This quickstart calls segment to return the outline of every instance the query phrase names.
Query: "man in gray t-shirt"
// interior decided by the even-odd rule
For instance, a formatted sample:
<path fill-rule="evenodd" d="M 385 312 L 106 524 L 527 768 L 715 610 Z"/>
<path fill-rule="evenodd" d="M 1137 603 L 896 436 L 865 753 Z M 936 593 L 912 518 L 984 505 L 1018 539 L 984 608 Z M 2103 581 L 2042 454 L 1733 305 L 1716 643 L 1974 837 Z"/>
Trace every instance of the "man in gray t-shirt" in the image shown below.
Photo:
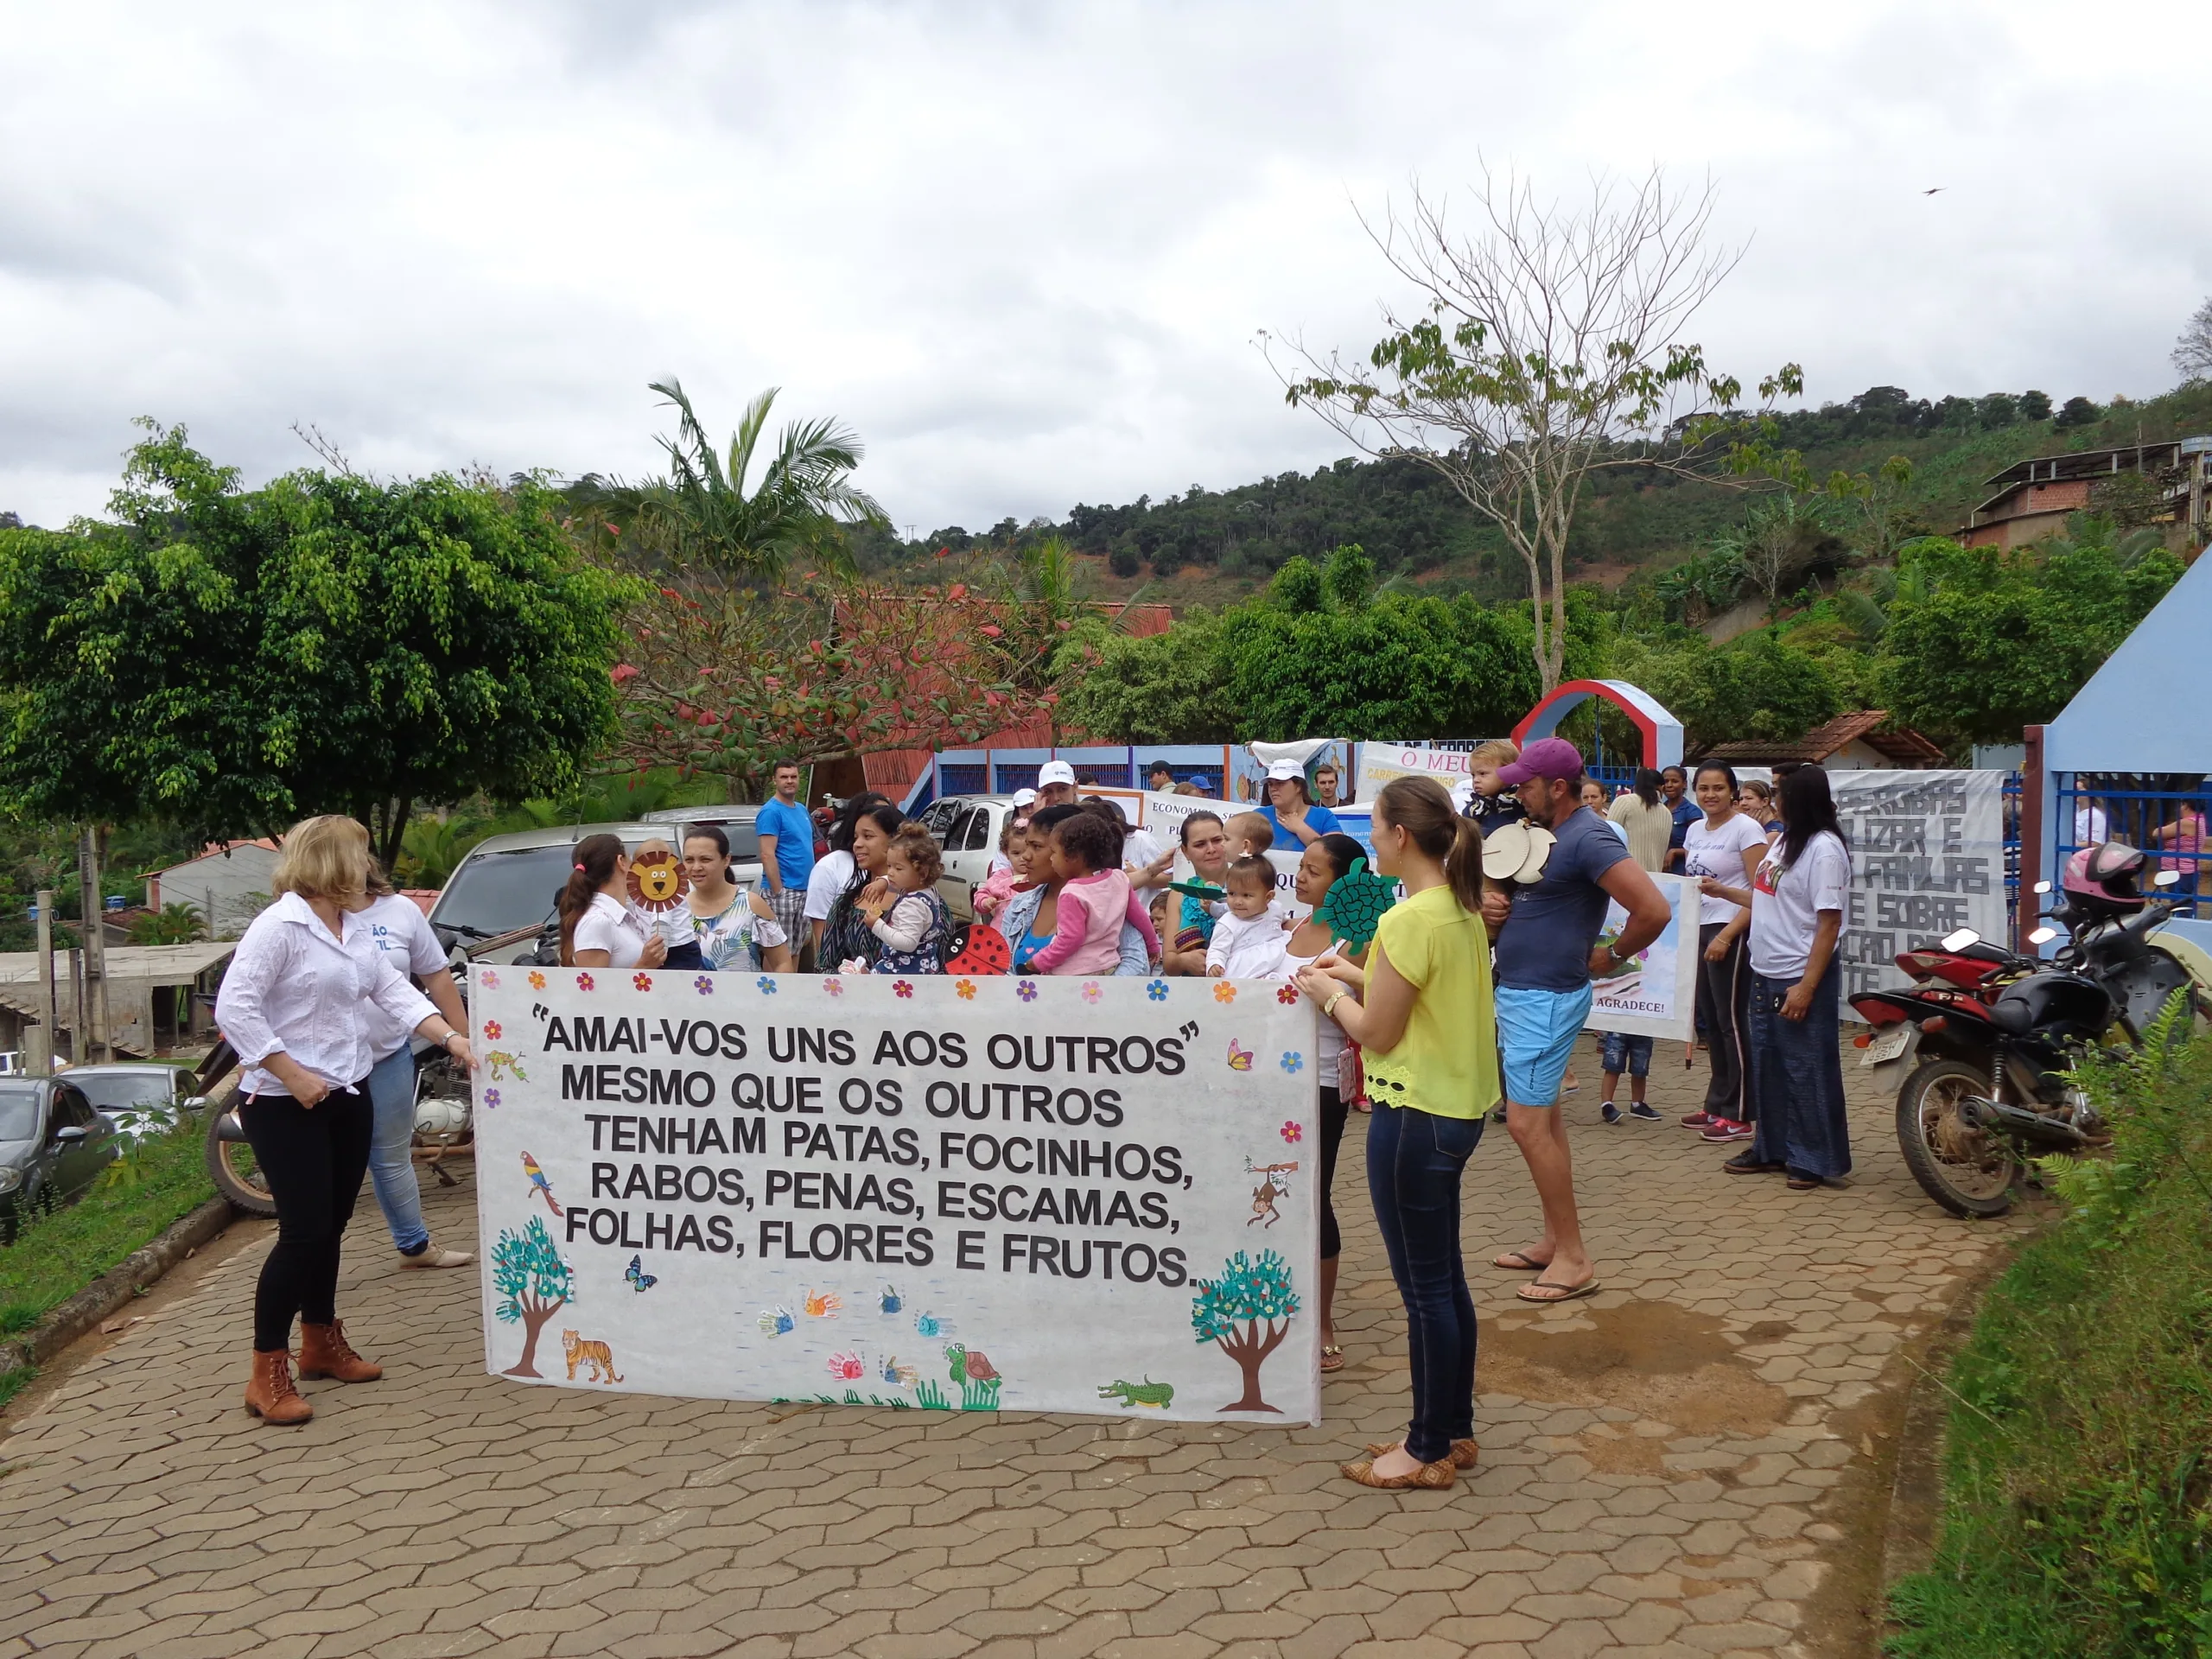
<path fill-rule="evenodd" d="M 1554 836 L 1539 880 L 1493 885 L 1484 894 L 1484 913 L 1495 941 L 1497 1022 L 1503 1061 L 1508 1128 L 1527 1161 L 1541 1202 L 1545 1229 L 1538 1242 L 1495 1259 L 1500 1268 L 1536 1271 L 1536 1279 L 1519 1292 L 1522 1300 L 1545 1304 L 1590 1294 L 1598 1285 L 1580 1230 L 1565 1121 L 1557 1105 L 1561 1079 L 1592 1002 L 1592 976 L 1616 972 L 1662 931 L 1672 914 L 1667 901 L 1607 823 L 1580 804 L 1585 768 L 1579 750 L 1565 741 L 1548 737 L 1529 744 L 1517 760 L 1498 770 L 1501 782 L 1518 789 L 1530 823 Z M 1610 946 L 1597 945 L 1609 901 L 1618 901 L 1627 912 L 1627 923 Z"/>

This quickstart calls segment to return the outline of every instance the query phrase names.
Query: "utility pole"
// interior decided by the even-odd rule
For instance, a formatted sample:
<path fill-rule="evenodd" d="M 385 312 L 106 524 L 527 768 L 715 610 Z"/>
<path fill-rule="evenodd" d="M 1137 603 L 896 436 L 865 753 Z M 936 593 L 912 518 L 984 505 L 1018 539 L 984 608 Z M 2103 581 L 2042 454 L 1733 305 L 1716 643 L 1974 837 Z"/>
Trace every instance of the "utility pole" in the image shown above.
<path fill-rule="evenodd" d="M 51 890 L 41 889 L 36 893 L 35 936 L 39 963 L 39 1022 L 27 1044 L 29 1069 L 34 1076 L 53 1076 L 56 1030 L 56 992 L 53 956 L 54 896 Z"/>
<path fill-rule="evenodd" d="M 108 1042 L 106 987 L 105 971 L 104 929 L 99 830 L 87 823 L 80 828 L 79 857 L 86 997 L 80 1009 L 85 1024 L 78 1052 L 87 1058 L 111 1061 L 113 1056 Z"/>

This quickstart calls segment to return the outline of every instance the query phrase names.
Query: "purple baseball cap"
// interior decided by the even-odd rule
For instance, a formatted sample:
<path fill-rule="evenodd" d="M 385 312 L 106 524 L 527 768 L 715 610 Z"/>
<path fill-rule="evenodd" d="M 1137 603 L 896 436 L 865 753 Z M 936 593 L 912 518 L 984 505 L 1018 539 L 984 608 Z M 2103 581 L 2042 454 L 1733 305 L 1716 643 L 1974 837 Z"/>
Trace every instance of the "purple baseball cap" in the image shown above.
<path fill-rule="evenodd" d="M 1519 759 L 1499 768 L 1496 775 L 1502 785 L 1514 787 L 1536 778 L 1560 779 L 1573 778 L 1585 771 L 1584 761 L 1578 749 L 1570 741 L 1554 737 L 1536 740 L 1522 750 Z"/>

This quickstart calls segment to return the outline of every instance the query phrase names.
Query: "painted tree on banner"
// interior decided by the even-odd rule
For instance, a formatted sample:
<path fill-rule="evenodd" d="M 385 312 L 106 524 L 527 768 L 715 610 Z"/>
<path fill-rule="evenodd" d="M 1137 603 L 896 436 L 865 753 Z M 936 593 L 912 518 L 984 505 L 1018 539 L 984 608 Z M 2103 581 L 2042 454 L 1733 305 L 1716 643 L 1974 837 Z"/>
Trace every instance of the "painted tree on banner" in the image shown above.
<path fill-rule="evenodd" d="M 1283 1344 L 1299 1306 L 1287 1261 L 1276 1250 L 1263 1251 L 1255 1262 L 1241 1249 L 1229 1257 L 1219 1277 L 1198 1281 L 1199 1294 L 1192 1300 L 1192 1323 L 1199 1344 L 1212 1342 L 1240 1367 L 1244 1388 L 1238 1400 L 1221 1408 L 1225 1411 L 1280 1412 L 1262 1398 L 1260 1373 L 1266 1360 Z"/>
<path fill-rule="evenodd" d="M 543 1221 L 533 1217 L 520 1234 L 503 1228 L 493 1253 L 493 1285 L 501 1298 L 493 1311 L 501 1322 L 523 1324 L 526 1338 L 520 1359 L 505 1375 L 537 1377 L 534 1357 L 541 1332 L 556 1313 L 575 1298 L 575 1280 L 572 1268 L 560 1255 Z"/>

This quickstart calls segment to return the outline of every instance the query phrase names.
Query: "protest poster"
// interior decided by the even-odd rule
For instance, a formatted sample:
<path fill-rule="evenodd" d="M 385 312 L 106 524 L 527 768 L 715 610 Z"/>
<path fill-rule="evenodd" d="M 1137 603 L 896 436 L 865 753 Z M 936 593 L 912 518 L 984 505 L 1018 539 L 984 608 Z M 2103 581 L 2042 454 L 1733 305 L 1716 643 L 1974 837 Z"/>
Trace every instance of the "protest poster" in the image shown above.
<path fill-rule="evenodd" d="M 1319 1421 L 1315 1014 L 1306 1000 L 1273 982 L 1174 979 L 760 975 L 518 967 L 480 968 L 471 994 L 480 1054 L 476 1114 L 486 1363 L 491 1373 L 547 1384 L 719 1398 L 1277 1422 Z"/>
<path fill-rule="evenodd" d="M 1662 934 L 1614 976 L 1593 982 L 1593 1007 L 1586 1023 L 1590 1029 L 1689 1041 L 1694 1034 L 1700 897 L 1695 883 L 1679 876 L 1655 873 L 1651 879 L 1669 901 L 1671 916 Z M 1609 903 L 1598 944 L 1610 944 L 1626 923 L 1626 912 L 1618 903 Z"/>
<path fill-rule="evenodd" d="M 1371 802 L 1379 789 L 1401 776 L 1431 776 L 1449 790 L 1467 775 L 1472 744 L 1462 748 L 1446 748 L 1421 744 L 1390 744 L 1370 741 L 1357 744 L 1357 789 L 1359 799 Z"/>
<path fill-rule="evenodd" d="M 1966 927 L 1998 944 L 2008 938 L 2002 818 L 2002 772 L 1963 770 L 1833 772 L 1829 781 L 1852 861 L 1853 880 L 1838 956 L 1845 974 L 1842 988 L 1847 1018 L 1851 995 L 1910 983 L 1893 957 Z"/>

